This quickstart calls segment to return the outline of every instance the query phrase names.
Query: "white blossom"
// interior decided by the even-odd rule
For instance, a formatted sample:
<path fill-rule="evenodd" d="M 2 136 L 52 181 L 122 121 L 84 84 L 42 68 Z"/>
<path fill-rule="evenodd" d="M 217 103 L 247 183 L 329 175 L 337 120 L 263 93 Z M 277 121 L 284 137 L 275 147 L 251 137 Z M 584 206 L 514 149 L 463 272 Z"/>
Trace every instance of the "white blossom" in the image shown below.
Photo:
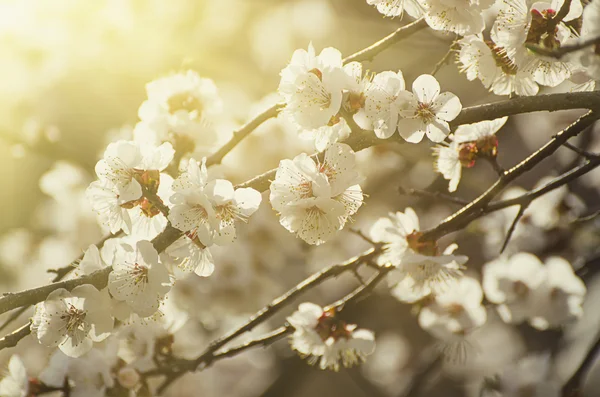
<path fill-rule="evenodd" d="M 440 142 L 444 140 L 450 131 L 448 122 L 457 117 L 462 108 L 461 102 L 455 95 L 449 92 L 440 93 L 440 86 L 435 77 L 426 74 L 418 77 L 413 83 L 412 92 L 404 91 L 399 94 L 402 102 L 400 114 L 401 118 L 398 122 L 398 130 L 401 136 L 410 143 L 419 143 L 425 134 L 432 142 Z"/>
<path fill-rule="evenodd" d="M 552 25 L 551 21 L 562 5 L 562 0 L 553 0 L 553 2 L 536 2 L 531 5 L 525 0 L 503 0 L 500 4 L 500 10 L 492 31 L 492 39 L 500 47 L 504 48 L 508 57 L 519 69 L 532 74 L 535 81 L 539 84 L 554 87 L 561 83 L 570 77 L 574 69 L 571 63 L 538 55 L 526 46 L 531 45 L 540 45 L 551 48 L 558 48 L 574 35 L 565 23 L 579 17 L 582 11 L 582 6 L 580 0 L 573 0 L 570 5 L 570 10 L 567 16 L 549 33 L 548 29 Z"/>
<path fill-rule="evenodd" d="M 483 15 L 483 11 L 489 8 L 494 4 L 494 0 L 471 0 L 467 1 L 453 0 L 421 0 L 420 2 L 425 11 L 425 19 L 428 25 L 433 29 L 443 31 L 453 32 L 459 35 L 477 34 L 482 32 L 485 27 L 485 20 Z"/>
<path fill-rule="evenodd" d="M 276 176 L 270 187 L 270 200 L 273 207 L 280 215 L 280 223 L 288 230 L 310 244 L 321 244 L 333 236 L 337 231 L 342 229 L 349 217 L 355 213 L 362 204 L 363 199 L 362 190 L 358 184 L 361 179 L 356 170 L 355 154 L 349 146 L 344 144 L 335 144 L 326 151 L 322 163 L 318 163 L 306 154 L 300 154 L 292 160 L 282 160 L 277 170 Z"/>
<path fill-rule="evenodd" d="M 308 51 L 301 49 L 295 51 L 288 66 L 282 70 L 279 91 L 286 103 L 286 112 L 295 122 L 299 126 L 305 129 L 316 129 L 327 125 L 334 120 L 342 105 L 343 91 L 349 82 L 349 78 L 342 68 L 342 60 L 341 53 L 335 48 L 325 48 L 317 57 L 312 43 L 308 46 Z"/>
<path fill-rule="evenodd" d="M 298 308 L 287 320 L 295 329 L 290 341 L 291 347 L 303 357 L 307 357 L 310 364 L 319 364 L 320 369 L 328 369 L 339 370 L 341 360 L 343 367 L 351 367 L 363 361 L 365 357 L 373 352 L 375 347 L 374 333 L 368 330 L 359 329 L 353 324 L 349 324 L 338 318 L 333 310 L 325 311 L 318 305 L 311 303 L 301 303 Z"/>
<path fill-rule="evenodd" d="M 251 188 L 241 188 L 235 189 L 231 182 L 223 179 L 210 179 L 204 161 L 200 167 L 193 158 L 188 165 L 188 169 L 173 184 L 174 193 L 170 200 L 174 205 L 169 214 L 169 219 L 173 226 L 185 232 L 190 232 L 191 239 L 197 237 L 204 246 L 215 244 L 224 245 L 232 243 L 236 237 L 235 221 L 246 221 L 258 208 L 262 200 L 261 193 Z"/>
<path fill-rule="evenodd" d="M 402 17 L 405 11 L 410 16 L 414 18 L 420 18 L 423 14 L 423 9 L 419 2 L 415 0 L 367 0 L 368 4 L 376 6 L 377 10 L 384 15 L 390 17 Z"/>
<path fill-rule="evenodd" d="M 495 158 L 497 153 L 497 140 L 494 135 L 507 122 L 507 117 L 498 119 L 489 121 L 485 120 L 480 122 L 459 126 L 454 133 L 450 135 L 451 144 L 445 145 L 439 145 L 434 148 L 434 154 L 436 158 L 434 165 L 435 170 L 443 175 L 444 179 L 449 180 L 449 192 L 455 192 L 462 174 L 462 167 L 469 168 L 475 165 L 475 162 L 478 157 L 484 157 Z"/>
<path fill-rule="evenodd" d="M 401 70 L 396 73 L 390 71 L 385 71 L 375 75 L 365 94 L 366 95 L 365 106 L 365 115 L 371 126 L 363 126 L 363 128 L 369 128 L 373 129 L 377 138 L 386 139 L 392 136 L 396 130 L 398 125 L 399 114 L 402 103 L 398 96 L 405 90 L 405 82 Z"/>
<path fill-rule="evenodd" d="M 159 262 L 158 254 L 150 241 L 142 240 L 136 243 L 135 249 L 129 245 L 123 244 L 118 247 L 108 282 L 108 288 L 111 294 L 116 300 L 125 302 L 132 311 L 142 317 L 149 317 L 156 313 L 163 298 L 170 289 L 170 278 L 165 266 Z"/>
<path fill-rule="evenodd" d="M 486 88 L 497 95 L 510 95 L 513 93 L 520 96 L 532 96 L 538 94 L 539 88 L 530 72 L 518 68 L 512 60 L 507 56 L 505 51 L 502 47 L 498 47 L 493 41 L 484 41 L 480 35 L 471 35 L 463 38 L 458 42 L 461 48 L 458 57 L 461 71 L 465 73 L 468 80 L 472 81 L 478 78 Z"/>
<path fill-rule="evenodd" d="M 161 261 L 166 265 L 171 267 L 171 273 L 177 278 L 183 277 L 193 272 L 199 276 L 204 277 L 210 276 L 214 270 L 214 261 L 210 250 L 197 240 L 197 237 L 185 235 L 177 240 L 166 249 L 161 255 Z"/>
<path fill-rule="evenodd" d="M 586 293 L 586 288 L 582 280 L 574 274 L 571 264 L 562 258 L 558 257 L 550 257 L 545 262 L 546 277 L 542 288 L 538 289 L 535 294 L 537 299 L 533 315 L 529 321 L 532 326 L 541 330 L 558 327 L 575 321 L 580 318 L 583 314 L 582 304 Z"/>
<path fill-rule="evenodd" d="M 343 140 L 349 136 L 351 131 L 345 119 L 341 117 L 337 117 L 327 125 L 311 130 L 304 130 L 300 133 L 300 137 L 314 142 L 315 149 L 319 152 L 321 152 L 327 149 L 337 142 Z"/>
<path fill-rule="evenodd" d="M 164 143 L 157 147 L 150 145 L 142 145 L 136 142 L 121 140 L 108 145 L 103 158 L 96 165 L 95 169 L 98 176 L 101 180 L 106 180 L 110 182 L 118 188 L 119 192 L 129 192 L 132 198 L 126 197 L 131 200 L 139 198 L 142 194 L 142 190 L 140 182 L 140 173 L 143 171 L 153 170 L 162 171 L 167 167 L 173 158 L 174 150 L 170 143 Z"/>
<path fill-rule="evenodd" d="M 7 397 L 29 397 L 29 380 L 27 375 L 27 371 L 22 361 L 17 354 L 11 356 L 8 365 L 8 373 L 0 381 L 0 396 Z"/>
<path fill-rule="evenodd" d="M 397 268 L 388 275 L 389 284 L 393 287 L 392 294 L 399 300 L 412 303 L 444 290 L 449 282 L 461 275 L 462 265 L 469 259 L 465 256 L 453 255 L 454 250 L 459 247 L 455 244 L 448 246 L 440 256 L 436 242 L 420 241 L 421 235 L 418 217 L 410 206 L 404 213 L 398 212 L 377 220 L 370 231 L 370 235 L 375 242 L 383 243 L 383 252 L 376 261 L 381 265 L 391 264 Z"/>
<path fill-rule="evenodd" d="M 480 285 L 477 280 L 467 277 L 463 277 L 450 284 L 448 289 L 434 296 L 433 302 L 422 308 L 419 314 L 419 325 L 434 336 L 446 342 L 454 342 L 462 340 L 466 334 L 481 326 L 486 322 L 487 316 L 486 310 L 482 305 L 483 293 Z"/>
<path fill-rule="evenodd" d="M 31 327 L 33 333 L 42 345 L 50 347 L 58 346 L 62 352 L 71 357 L 78 357 L 88 352 L 92 347 L 94 341 L 99 342 L 108 337 L 113 328 L 113 319 L 110 313 L 110 300 L 106 291 L 99 291 L 92 285 L 86 284 L 74 288 L 71 292 L 61 288 L 55 290 L 49 294 L 46 300 L 36 305 Z"/>
<path fill-rule="evenodd" d="M 129 184 L 126 189 L 119 190 L 117 186 L 106 180 L 104 181 L 93 181 L 86 190 L 86 195 L 93 209 L 98 215 L 100 223 L 106 225 L 111 233 L 116 233 L 122 230 L 127 233 L 131 233 L 132 223 L 128 209 L 124 205 L 139 198 L 138 191 L 141 196 L 141 191 L 138 189 L 139 185 L 133 184 Z"/>

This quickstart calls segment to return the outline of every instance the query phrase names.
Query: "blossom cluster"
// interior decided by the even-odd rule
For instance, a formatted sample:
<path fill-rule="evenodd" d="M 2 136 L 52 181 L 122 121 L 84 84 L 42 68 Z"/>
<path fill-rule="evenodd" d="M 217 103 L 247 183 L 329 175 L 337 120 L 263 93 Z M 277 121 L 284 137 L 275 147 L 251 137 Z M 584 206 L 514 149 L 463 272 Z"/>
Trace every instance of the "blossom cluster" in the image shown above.
<path fill-rule="evenodd" d="M 215 83 L 190 70 L 160 78 L 146 85 L 147 98 L 138 109 L 139 120 L 127 135 L 109 143 L 95 167 L 96 180 L 86 184 L 85 195 L 103 230 L 112 235 L 100 245 L 90 245 L 77 265 L 76 276 L 92 276 L 104 281 L 58 288 L 36 305 L 29 329 L 39 344 L 56 349 L 42 374 L 30 380 L 18 355 L 10 358 L 9 375 L 0 382 L 0 395 L 23 396 L 60 390 L 65 387 L 75 395 L 104 395 L 108 389 L 152 395 L 143 375 L 172 357 L 191 355 L 189 351 L 173 353 L 173 334 L 187 325 L 214 330 L 224 311 L 219 305 L 195 324 L 196 290 L 216 291 L 198 282 L 212 276 L 231 294 L 246 288 L 255 277 L 252 266 L 275 266 L 267 262 L 287 262 L 281 251 L 295 249 L 306 263 L 305 250 L 333 241 L 359 214 L 368 198 L 363 167 L 356 152 L 373 143 L 433 144 L 433 170 L 447 181 L 450 194 L 457 190 L 465 168 L 472 168 L 483 158 L 502 174 L 497 158 L 500 148 L 497 133 L 507 124 L 508 116 L 456 126 L 464 107 L 457 95 L 443 90 L 434 73 L 417 75 L 408 88 L 402 70 L 366 71 L 360 62 L 345 62 L 339 50 L 329 47 L 317 54 L 311 42 L 307 50 L 297 49 L 281 72 L 278 94 L 284 103 L 277 121 L 291 123 L 296 134 L 313 142 L 316 153 L 301 153 L 290 159 L 279 159 L 279 167 L 257 179 L 269 179 L 267 187 L 254 189 L 253 180 L 237 185 L 209 154 L 215 152 L 222 105 Z M 564 186 L 523 204 L 528 208 L 509 208 L 486 217 L 481 223 L 489 262 L 482 266 L 481 278 L 455 242 L 441 243 L 423 228 L 416 211 L 409 207 L 374 220 L 365 239 L 374 246 L 364 264 L 385 277 L 388 293 L 401 303 L 411 305 L 419 326 L 446 347 L 463 343 L 486 324 L 495 311 L 506 324 L 527 323 L 537 331 L 563 327 L 582 317 L 586 288 L 568 260 L 539 251 L 550 235 L 584 206 Z M 543 54 L 600 35 L 600 0 L 594 0 L 584 8 L 580 0 L 532 3 L 522 0 L 366 0 L 385 16 L 422 18 L 433 30 L 456 34 L 457 62 L 469 81 L 477 79 L 495 95 L 535 96 L 544 87 L 556 87 L 583 71 L 592 82 L 572 90 L 594 89 L 593 79 L 600 78 L 600 54 L 597 42 L 560 58 Z M 375 333 L 343 319 L 344 301 L 326 307 L 305 301 L 285 320 L 292 350 L 325 371 L 358 365 L 375 351 Z M 239 235 L 259 234 L 243 224 L 270 216 L 279 233 L 297 242 L 298 246 L 265 247 L 261 262 L 237 254 L 252 243 L 236 241 Z M 514 238 L 503 256 L 497 257 L 498 246 L 507 233 Z M 500 197 L 509 200 L 528 193 L 513 187 Z M 260 203 L 267 189 L 272 212 Z M 41 184 L 57 197 L 61 195 L 48 181 Z M 494 8 L 498 9 L 493 24 L 485 25 Z M 230 140 L 235 145 L 245 137 L 241 133 Z M 186 311 L 176 306 L 178 298 L 187 304 Z M 289 296 L 313 282 L 310 278 Z M 269 283 L 261 279 L 259 290 Z M 357 268 L 352 268 L 365 287 Z"/>

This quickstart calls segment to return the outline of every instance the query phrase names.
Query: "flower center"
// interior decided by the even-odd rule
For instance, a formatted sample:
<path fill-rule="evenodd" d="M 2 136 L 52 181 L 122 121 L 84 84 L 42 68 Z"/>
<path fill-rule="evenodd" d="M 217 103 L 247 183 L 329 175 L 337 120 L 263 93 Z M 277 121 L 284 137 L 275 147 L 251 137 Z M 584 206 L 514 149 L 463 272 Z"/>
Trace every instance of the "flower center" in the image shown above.
<path fill-rule="evenodd" d="M 527 296 L 529 293 L 529 288 L 524 282 L 520 281 L 515 281 L 513 284 L 513 291 L 517 296 L 522 298 Z"/>
<path fill-rule="evenodd" d="M 417 106 L 417 108 L 415 112 L 415 116 L 421 119 L 426 123 L 430 123 L 435 120 L 436 116 L 432 109 L 430 104 L 426 103 L 419 102 Z"/>
<path fill-rule="evenodd" d="M 182 92 L 184 93 L 179 93 L 170 97 L 167 102 L 169 109 L 169 113 L 173 114 L 179 110 L 183 110 L 189 113 L 195 113 L 195 117 L 196 119 L 200 118 L 203 110 L 203 105 L 201 101 L 194 95 L 188 92 Z"/>
<path fill-rule="evenodd" d="M 323 341 L 325 341 L 330 338 L 334 338 L 334 340 L 345 339 L 349 339 L 351 336 L 352 330 L 345 321 L 337 318 L 333 309 L 324 312 L 319 319 L 315 329 Z"/>
<path fill-rule="evenodd" d="M 462 166 L 466 168 L 470 168 L 474 166 L 477 157 L 478 151 L 477 144 L 474 142 L 467 142 L 459 145 L 459 149 L 458 154 L 459 160 Z"/>
<path fill-rule="evenodd" d="M 131 277 L 133 278 L 134 282 L 136 285 L 148 283 L 148 268 L 137 263 L 135 263 L 131 272 Z"/>
<path fill-rule="evenodd" d="M 86 317 L 86 311 L 78 309 L 73 305 L 69 303 L 68 305 L 68 309 L 67 313 L 64 313 L 60 318 L 67 321 L 66 326 L 67 332 L 70 333 L 74 332 L 76 330 L 83 324 Z"/>
<path fill-rule="evenodd" d="M 462 314 L 465 310 L 463 306 L 459 303 L 453 302 L 455 303 L 450 303 L 446 308 L 451 317 L 457 317 Z"/>

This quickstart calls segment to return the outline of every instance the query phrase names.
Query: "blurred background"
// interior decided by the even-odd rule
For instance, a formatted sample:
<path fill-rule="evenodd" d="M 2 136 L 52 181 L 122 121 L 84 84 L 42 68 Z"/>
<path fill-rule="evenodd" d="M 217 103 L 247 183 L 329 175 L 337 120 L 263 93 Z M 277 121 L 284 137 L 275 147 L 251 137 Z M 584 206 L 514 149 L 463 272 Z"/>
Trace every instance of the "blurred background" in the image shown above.
<path fill-rule="evenodd" d="M 274 103 L 279 74 L 296 48 L 335 46 L 346 56 L 384 37 L 409 20 L 385 18 L 363 0 L 94 0 L 0 0 L 0 236 L 0 284 L 3 292 L 43 285 L 52 277 L 46 270 L 66 265 L 103 234 L 82 192 L 95 177 L 93 167 L 110 140 L 128 139 L 137 120 L 137 109 L 146 97 L 144 84 L 171 73 L 191 69 L 215 82 L 224 103 L 216 140 L 206 142 L 207 154 L 229 138 L 233 130 L 267 104 Z M 171 396 L 403 396 L 407 391 L 428 396 L 479 396 L 483 377 L 491 377 L 531 353 L 544 353 L 553 364 L 545 379 L 559 382 L 569 377 L 593 339 L 600 322 L 600 311 L 593 309 L 600 298 L 592 273 L 585 281 L 591 291 L 584 320 L 563 332 L 534 332 L 526 327 L 508 327 L 491 313 L 489 323 L 465 346 L 466 358 L 429 367 L 426 363 L 436 343 L 419 328 L 410 308 L 392 299 L 383 284 L 374 297 L 360 302 L 344 312 L 348 319 L 377 332 L 378 349 L 363 367 L 333 374 L 308 366 L 290 352 L 285 340 L 266 350 L 259 349 L 220 363 L 204 372 L 187 376 L 170 389 Z M 185 325 L 176 333 L 176 343 L 182 355 L 195 356 L 214 338 L 243 320 L 284 291 L 322 267 L 348 258 L 369 247 L 358 236 L 346 231 L 322 247 L 308 247 L 281 228 L 273 211 L 265 201 L 256 221 L 242 228 L 242 235 L 234 248 L 215 252 L 217 269 L 211 278 L 187 280 L 174 290 L 171 301 L 187 314 Z M 398 186 L 445 191 L 448 185 L 433 172 L 430 146 L 389 144 L 360 152 L 361 169 L 367 178 L 363 190 L 370 195 L 351 227 L 366 231 L 376 218 L 412 205 L 422 217 L 422 226 L 433 226 L 457 208 L 444 202 L 400 196 Z M 559 254 L 579 265 L 596 261 L 600 225 L 594 220 L 576 223 L 572 219 L 598 211 L 600 174 L 594 171 L 568 187 L 577 197 L 564 193 L 562 221 L 543 232 L 541 244 L 515 240 L 519 248 L 541 255 Z M 236 183 L 278 166 L 278 161 L 312 149 L 289 123 L 279 118 L 266 123 L 224 160 L 223 170 Z M 402 70 L 408 85 L 420 74 L 431 72 L 456 38 L 425 29 L 364 64 L 371 71 Z M 500 133 L 499 162 L 506 168 L 516 164 L 582 113 L 573 111 L 550 114 L 514 116 Z M 507 222 L 504 218 L 473 224 L 465 233 L 443 239 L 442 246 L 457 240 L 461 253 L 469 256 L 469 273 L 476 277 L 482 265 L 495 256 L 499 247 L 490 230 Z M 465 106 L 505 99 L 487 93 L 478 81 L 469 82 L 459 73 L 453 58 L 436 75 L 445 91 L 455 92 Z M 542 177 L 562 173 L 578 161 L 568 150 L 563 149 L 517 182 L 528 190 Z M 496 179 L 491 166 L 483 163 L 466 172 L 457 195 L 466 199 L 473 199 Z M 34 375 L 43 368 L 51 351 L 27 339 L 18 348 L 0 351 L 2 362 L 15 352 L 21 354 Z M 326 305 L 358 285 L 354 277 L 346 276 L 317 289 L 305 298 Z M 592 129 L 581 136 L 579 144 L 591 151 L 600 146 Z M 411 388 L 411 382 L 423 367 L 430 369 L 416 391 Z M 295 306 L 268 323 L 278 327 Z M 568 82 L 553 90 L 567 91 Z"/>

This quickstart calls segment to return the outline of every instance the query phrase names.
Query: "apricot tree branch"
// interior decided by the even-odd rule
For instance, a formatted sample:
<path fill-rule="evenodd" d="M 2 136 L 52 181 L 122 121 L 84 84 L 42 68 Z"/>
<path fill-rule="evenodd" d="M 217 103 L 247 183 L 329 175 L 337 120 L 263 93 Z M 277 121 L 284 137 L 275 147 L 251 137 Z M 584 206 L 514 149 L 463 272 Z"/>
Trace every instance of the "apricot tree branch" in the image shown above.
<path fill-rule="evenodd" d="M 599 116 L 593 112 L 588 113 L 554 136 L 548 143 L 514 167 L 504 172 L 500 178 L 489 188 L 477 198 L 445 219 L 435 227 L 423 232 L 423 239 L 435 240 L 447 234 L 461 229 L 467 225 L 473 220 L 486 213 L 486 207 L 507 185 L 526 172 L 530 170 L 546 158 L 552 154 L 569 139 L 575 136 L 595 122 Z"/>

